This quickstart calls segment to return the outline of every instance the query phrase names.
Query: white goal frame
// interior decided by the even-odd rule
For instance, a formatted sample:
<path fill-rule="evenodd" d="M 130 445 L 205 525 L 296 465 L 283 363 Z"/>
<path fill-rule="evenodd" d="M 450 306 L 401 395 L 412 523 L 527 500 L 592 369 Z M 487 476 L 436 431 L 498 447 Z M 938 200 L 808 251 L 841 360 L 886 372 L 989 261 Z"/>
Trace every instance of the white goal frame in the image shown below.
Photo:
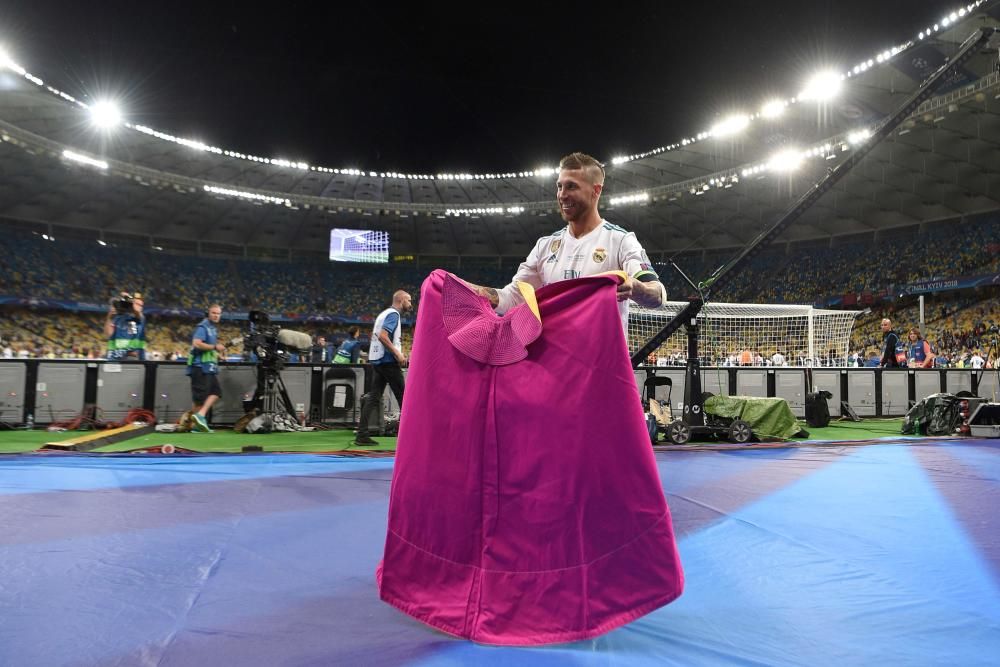
<path fill-rule="evenodd" d="M 854 321 L 861 311 L 817 309 L 808 305 L 780 304 L 740 304 L 711 302 L 704 305 L 696 317 L 699 327 L 699 357 L 701 364 L 707 366 L 732 365 L 734 357 L 739 366 L 746 351 L 757 361 L 758 354 L 764 365 L 772 365 L 772 358 L 776 351 L 783 355 L 788 366 L 846 366 Z M 668 302 L 656 309 L 643 308 L 630 301 L 627 343 L 632 355 L 687 306 L 688 302 Z M 686 362 L 687 349 L 686 328 L 681 327 L 653 353 L 661 365 Z"/>

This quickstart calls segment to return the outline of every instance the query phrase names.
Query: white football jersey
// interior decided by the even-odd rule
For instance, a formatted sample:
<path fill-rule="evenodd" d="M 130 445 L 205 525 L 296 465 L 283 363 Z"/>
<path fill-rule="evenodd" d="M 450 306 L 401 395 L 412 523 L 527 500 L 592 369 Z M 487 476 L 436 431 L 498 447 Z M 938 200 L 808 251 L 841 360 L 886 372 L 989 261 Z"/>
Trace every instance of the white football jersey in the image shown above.
<path fill-rule="evenodd" d="M 610 271 L 622 270 L 634 279 L 659 280 L 645 252 L 633 233 L 602 219 L 602 224 L 582 237 L 577 239 L 570 233 L 568 225 L 552 234 L 539 239 L 526 259 L 521 265 L 509 285 L 499 290 L 499 304 L 496 310 L 500 315 L 524 301 L 516 286 L 516 282 L 526 282 L 537 288 L 559 281 L 594 275 Z M 623 324 L 627 330 L 628 300 L 618 303 Z"/>

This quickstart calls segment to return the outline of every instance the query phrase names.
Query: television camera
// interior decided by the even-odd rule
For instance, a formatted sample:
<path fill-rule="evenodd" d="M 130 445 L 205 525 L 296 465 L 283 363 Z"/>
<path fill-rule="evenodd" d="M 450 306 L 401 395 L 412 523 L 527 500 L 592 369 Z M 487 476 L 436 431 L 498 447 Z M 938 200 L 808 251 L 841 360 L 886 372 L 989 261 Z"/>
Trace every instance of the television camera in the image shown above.
<path fill-rule="evenodd" d="M 245 358 L 258 363 L 257 385 L 252 399 L 244 403 L 245 412 L 255 414 L 247 427 L 248 432 L 264 432 L 272 430 L 295 430 L 297 426 L 295 418 L 295 409 L 279 372 L 287 364 L 293 352 L 305 352 L 311 348 L 312 340 L 308 334 L 286 329 L 272 323 L 266 312 L 251 310 L 248 315 L 248 322 L 242 337 Z"/>
<path fill-rule="evenodd" d="M 312 338 L 307 334 L 287 329 L 271 323 L 270 318 L 266 312 L 253 310 L 248 313 L 248 322 L 243 334 L 244 355 L 250 360 L 255 359 L 260 366 L 279 371 L 289 362 L 291 353 L 308 351 L 312 345 Z"/>
<path fill-rule="evenodd" d="M 122 292 L 108 300 L 110 304 L 115 311 L 117 315 L 128 315 L 134 313 L 134 305 L 136 299 L 141 299 L 141 294 L 137 292 L 134 295 L 127 292 Z"/>

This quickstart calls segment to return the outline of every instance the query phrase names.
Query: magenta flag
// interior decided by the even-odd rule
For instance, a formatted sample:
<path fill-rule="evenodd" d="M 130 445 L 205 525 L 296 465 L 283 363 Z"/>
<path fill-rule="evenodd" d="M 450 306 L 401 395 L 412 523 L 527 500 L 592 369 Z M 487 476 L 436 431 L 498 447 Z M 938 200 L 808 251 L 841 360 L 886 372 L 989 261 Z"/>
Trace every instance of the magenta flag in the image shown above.
<path fill-rule="evenodd" d="M 573 641 L 597 636 L 672 602 L 683 590 L 683 574 L 616 303 L 617 276 L 596 276 L 551 284 L 536 291 L 541 323 L 526 303 L 498 317 L 487 302 L 451 274 L 437 269 L 423 282 L 393 474 L 384 558 L 377 571 L 381 598 L 414 618 L 450 634 L 487 644 L 530 645 Z"/>

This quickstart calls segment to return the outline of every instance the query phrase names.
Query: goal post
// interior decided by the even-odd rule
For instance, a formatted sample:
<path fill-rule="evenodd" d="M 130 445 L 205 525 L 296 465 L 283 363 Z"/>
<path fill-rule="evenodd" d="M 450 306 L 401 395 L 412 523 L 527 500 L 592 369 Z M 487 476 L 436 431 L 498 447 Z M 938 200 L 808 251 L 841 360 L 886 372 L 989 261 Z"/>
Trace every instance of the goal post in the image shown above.
<path fill-rule="evenodd" d="M 858 311 L 817 309 L 807 305 L 707 303 L 697 315 L 699 330 L 699 358 L 702 366 L 745 365 L 748 356 L 754 366 L 762 361 L 769 366 L 775 353 L 781 353 L 788 366 L 847 366 L 851 333 Z M 631 302 L 627 339 L 630 355 L 639 349 L 687 306 L 687 302 L 668 302 L 656 309 L 642 308 Z M 651 356 L 670 364 L 686 362 L 687 340 L 683 326 L 661 345 Z"/>

